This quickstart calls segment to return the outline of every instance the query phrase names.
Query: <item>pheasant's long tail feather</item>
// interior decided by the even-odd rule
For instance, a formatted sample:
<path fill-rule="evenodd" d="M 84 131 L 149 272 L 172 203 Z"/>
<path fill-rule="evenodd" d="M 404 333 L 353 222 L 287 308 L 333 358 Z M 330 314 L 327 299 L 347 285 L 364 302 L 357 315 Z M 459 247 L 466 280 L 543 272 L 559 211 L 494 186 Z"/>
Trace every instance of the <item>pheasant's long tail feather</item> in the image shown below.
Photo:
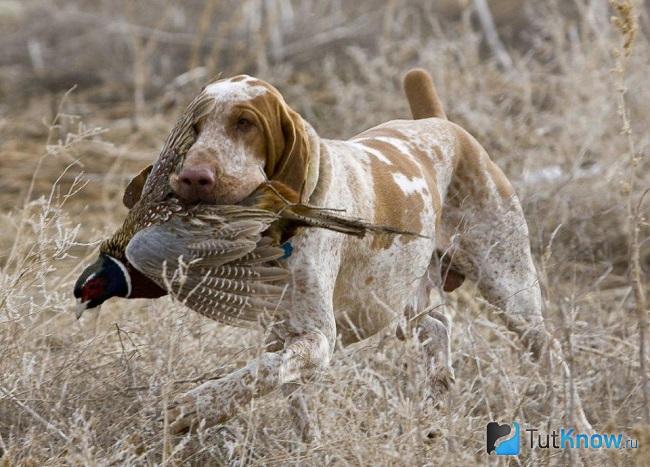
<path fill-rule="evenodd" d="M 389 226 L 379 225 L 366 222 L 359 219 L 346 217 L 336 214 L 330 210 L 314 208 L 306 205 L 294 205 L 287 208 L 280 212 L 281 217 L 309 226 L 323 228 L 355 236 L 362 237 L 369 232 L 379 234 L 395 234 L 416 236 L 426 238 L 425 236 L 415 233 Z"/>

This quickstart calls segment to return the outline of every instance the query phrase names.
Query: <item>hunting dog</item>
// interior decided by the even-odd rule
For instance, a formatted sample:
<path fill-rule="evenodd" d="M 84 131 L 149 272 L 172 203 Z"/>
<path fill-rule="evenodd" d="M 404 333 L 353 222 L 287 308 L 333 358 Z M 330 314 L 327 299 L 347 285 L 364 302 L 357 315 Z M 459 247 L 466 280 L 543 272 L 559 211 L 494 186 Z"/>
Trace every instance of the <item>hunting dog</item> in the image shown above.
<path fill-rule="evenodd" d="M 544 344 L 540 289 L 531 255 L 527 226 L 519 200 L 508 180 L 477 141 L 467 131 L 447 119 L 428 74 L 418 69 L 408 72 L 403 83 L 414 119 L 388 121 L 346 140 L 321 139 L 311 125 L 287 105 L 280 93 L 267 82 L 245 75 L 219 80 L 204 89 L 214 100 L 214 109 L 197 124 L 197 137 L 180 170 L 169 181 L 177 196 L 189 203 L 244 203 L 259 186 L 270 180 L 280 187 L 287 198 L 313 205 L 343 210 L 346 215 L 422 235 L 369 235 L 362 239 L 323 229 L 296 229 L 288 239 L 294 251 L 285 261 L 293 275 L 265 352 L 246 366 L 218 380 L 208 381 L 180 397 L 168 412 L 173 432 L 183 432 L 203 419 L 210 425 L 226 421 L 250 400 L 279 388 L 290 398 L 297 426 L 307 440 L 315 435 L 300 397 L 291 396 L 301 382 L 328 366 L 338 338 L 343 345 L 360 341 L 399 321 L 397 337 L 416 336 L 427 356 L 430 391 L 437 398 L 454 380 L 450 350 L 450 321 L 441 313 L 430 309 L 430 294 L 436 289 L 447 292 L 459 286 L 465 278 L 476 282 L 483 298 L 503 311 L 507 321 L 537 354 Z"/>

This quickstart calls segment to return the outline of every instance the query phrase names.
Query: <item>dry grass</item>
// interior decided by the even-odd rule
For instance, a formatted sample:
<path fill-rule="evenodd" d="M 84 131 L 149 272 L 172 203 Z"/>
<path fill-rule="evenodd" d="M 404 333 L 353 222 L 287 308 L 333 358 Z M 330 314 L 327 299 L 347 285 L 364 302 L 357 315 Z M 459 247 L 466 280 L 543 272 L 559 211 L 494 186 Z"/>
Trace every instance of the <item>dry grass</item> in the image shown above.
<path fill-rule="evenodd" d="M 568 383 L 558 374 L 546 375 L 467 284 L 451 296 L 454 325 L 452 345 L 457 382 L 448 398 L 435 409 L 423 399 L 423 361 L 414 343 L 398 343 L 389 331 L 357 346 L 339 350 L 328 373 L 303 389 L 323 431 L 320 443 L 303 445 L 287 424 L 287 409 L 279 394 L 259 400 L 226 425 L 164 449 L 160 413 L 166 399 L 204 378 L 214 377 L 243 364 L 256 353 L 263 334 L 219 326 L 166 300 L 109 301 L 99 313 L 75 322 L 71 307 L 72 282 L 101 240 L 118 225 L 126 212 L 119 201 L 128 177 L 154 157 L 180 108 L 208 76 L 246 71 L 278 85 L 290 103 L 326 137 L 348 137 L 379 122 L 409 115 L 398 82 L 405 69 L 417 65 L 431 70 L 450 117 L 476 135 L 513 182 L 524 204 L 543 286 L 549 327 L 565 346 L 586 411 L 597 432 L 623 431 L 641 440 L 639 451 L 525 451 L 515 465 L 647 465 L 650 427 L 644 417 L 639 360 L 639 316 L 628 271 L 630 226 L 637 225 L 641 288 L 648 290 L 650 262 L 649 200 L 642 203 L 636 225 L 629 223 L 628 203 L 650 186 L 650 135 L 648 33 L 640 26 L 631 49 L 610 22 L 605 2 L 530 2 L 516 18 L 507 16 L 512 0 L 491 1 L 497 27 L 512 59 L 512 69 L 500 70 L 481 39 L 476 20 L 456 2 L 364 1 L 340 10 L 327 2 L 255 2 L 191 2 L 123 11 L 108 2 L 69 1 L 48 5 L 0 1 L 0 28 L 11 14 L 0 58 L 0 182 L 0 223 L 0 465 L 137 464 L 176 462 L 245 465 L 289 464 L 458 465 L 486 464 L 484 425 L 491 420 L 517 420 L 544 430 L 566 425 L 566 406 L 546 400 L 551 385 L 557 395 Z M 165 88 L 177 76 L 198 63 L 197 80 Z M 621 133 L 621 86 L 629 129 Z M 32 39 L 30 60 L 14 51 Z M 626 52 L 624 73 L 611 72 L 619 66 L 621 46 Z M 62 101 L 70 79 L 81 85 Z M 74 70 L 76 78 L 64 77 L 61 70 Z M 199 22 L 202 15 L 212 15 L 212 23 Z M 639 24 L 649 24 L 644 11 Z"/>

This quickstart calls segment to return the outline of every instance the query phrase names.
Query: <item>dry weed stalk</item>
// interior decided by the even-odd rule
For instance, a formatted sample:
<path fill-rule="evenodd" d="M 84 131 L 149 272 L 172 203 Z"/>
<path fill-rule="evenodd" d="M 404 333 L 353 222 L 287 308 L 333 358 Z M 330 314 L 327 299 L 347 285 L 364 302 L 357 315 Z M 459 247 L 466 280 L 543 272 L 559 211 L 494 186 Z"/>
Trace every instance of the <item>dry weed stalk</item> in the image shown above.
<path fill-rule="evenodd" d="M 131 24 L 128 28 L 131 39 L 131 44 L 133 56 L 133 80 L 134 114 L 134 126 L 138 128 L 144 115 L 146 106 L 145 99 L 145 94 L 147 83 L 150 78 L 150 61 L 158 45 L 158 41 L 156 35 L 151 33 L 147 40 L 141 39 L 136 33 L 135 28 L 131 25 L 136 24 L 136 19 L 134 10 L 138 5 L 127 0 L 124 4 L 125 16 L 131 20 Z M 168 22 L 172 7 L 170 5 L 163 10 L 153 31 L 157 31 L 163 27 Z"/>
<path fill-rule="evenodd" d="M 513 62 L 506 48 L 500 38 L 495 25 L 487 0 L 473 0 L 474 7 L 476 10 L 480 22 L 485 34 L 486 41 L 491 49 L 498 63 L 504 70 L 509 71 L 513 68 Z"/>
<path fill-rule="evenodd" d="M 635 306 L 639 331 L 639 367 L 640 381 L 643 404 L 643 420 L 646 425 L 650 425 L 650 388 L 648 380 L 646 352 L 648 325 L 648 312 L 644 273 L 641 264 L 640 254 L 642 239 L 640 238 L 641 226 L 645 221 L 643 207 L 645 198 L 650 189 L 639 186 L 639 177 L 637 173 L 641 165 L 642 154 L 637 150 L 630 119 L 630 115 L 626 101 L 627 97 L 626 76 L 629 58 L 632 52 L 637 32 L 637 12 L 634 0 L 613 0 L 611 4 L 617 15 L 612 18 L 613 25 L 619 30 L 622 37 L 622 43 L 619 49 L 615 50 L 616 66 L 614 70 L 618 89 L 618 112 L 622 122 L 621 132 L 626 139 L 629 162 L 627 177 L 623 184 L 623 190 L 627 195 L 629 267 L 628 273 L 631 287 L 634 292 Z"/>

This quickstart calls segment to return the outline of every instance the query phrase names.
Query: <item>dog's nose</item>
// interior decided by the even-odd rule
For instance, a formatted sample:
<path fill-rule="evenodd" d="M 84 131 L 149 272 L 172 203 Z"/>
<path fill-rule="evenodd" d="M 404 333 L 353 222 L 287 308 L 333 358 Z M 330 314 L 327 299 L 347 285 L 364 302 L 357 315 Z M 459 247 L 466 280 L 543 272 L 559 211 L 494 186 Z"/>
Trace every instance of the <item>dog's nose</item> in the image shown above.
<path fill-rule="evenodd" d="M 199 167 L 187 167 L 182 170 L 173 184 L 173 187 L 179 196 L 187 201 L 193 202 L 198 201 L 209 201 L 212 196 L 213 190 L 215 186 L 215 176 L 211 168 L 198 166 Z"/>
<path fill-rule="evenodd" d="M 214 186 L 215 180 L 213 172 L 208 167 L 189 167 L 182 170 L 179 176 L 181 184 L 194 188 L 209 189 L 211 190 Z"/>

